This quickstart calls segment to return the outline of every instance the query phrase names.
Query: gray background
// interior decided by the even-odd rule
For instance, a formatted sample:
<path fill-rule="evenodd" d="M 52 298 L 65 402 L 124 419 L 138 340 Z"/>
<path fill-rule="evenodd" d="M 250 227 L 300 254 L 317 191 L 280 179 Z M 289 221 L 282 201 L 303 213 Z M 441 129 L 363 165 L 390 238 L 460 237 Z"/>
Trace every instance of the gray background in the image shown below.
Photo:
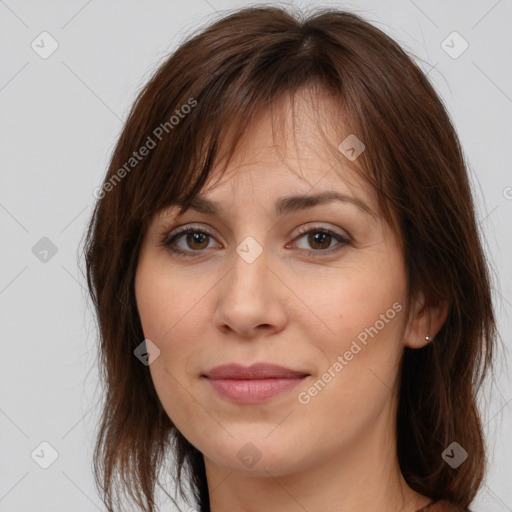
<path fill-rule="evenodd" d="M 93 436 L 98 420 L 98 375 L 94 365 L 95 327 L 77 257 L 79 245 L 95 200 L 91 193 L 100 183 L 131 103 L 154 69 L 183 38 L 201 24 L 222 15 L 222 11 L 247 4 L 228 0 L 132 1 L 71 1 L 39 2 L 0 0 L 0 50 L 1 168 L 0 207 L 1 234 L 0 307 L 2 334 L 0 417 L 0 511 L 104 511 L 94 487 L 91 466 Z M 467 156 L 486 245 L 495 274 L 499 326 L 506 350 L 502 350 L 493 385 L 482 397 L 482 408 L 490 449 L 490 471 L 475 504 L 474 511 L 512 512 L 512 422 L 511 381 L 503 361 L 509 358 L 512 296 L 510 219 L 512 212 L 512 178 L 510 171 L 512 96 L 511 46 L 512 0 L 434 1 L 419 0 L 369 1 L 351 2 L 294 3 L 298 5 L 340 6 L 361 14 L 418 57 L 449 110 Z M 30 45 L 46 30 L 58 44 L 57 50 L 45 60 Z M 445 51 L 443 41 L 456 30 L 470 46 L 455 59 Z M 51 449 L 39 443 L 48 442 L 59 456 L 46 470 L 38 464 L 51 462 Z M 462 40 L 448 41 L 454 53 L 462 50 Z M 174 510 L 166 502 L 161 510 Z"/>

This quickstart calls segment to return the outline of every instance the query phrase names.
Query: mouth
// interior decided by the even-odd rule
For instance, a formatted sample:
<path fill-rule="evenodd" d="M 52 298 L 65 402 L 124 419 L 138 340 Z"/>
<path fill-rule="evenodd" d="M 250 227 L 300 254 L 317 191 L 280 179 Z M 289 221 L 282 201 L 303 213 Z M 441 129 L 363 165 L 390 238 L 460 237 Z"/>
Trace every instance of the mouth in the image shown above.
<path fill-rule="evenodd" d="M 305 380 L 310 374 L 304 371 L 296 370 L 268 363 L 259 363 L 246 367 L 234 363 L 216 367 L 200 376 L 205 378 L 217 395 L 226 400 L 238 403 L 256 403 L 264 401 L 283 393 L 289 391 Z"/>

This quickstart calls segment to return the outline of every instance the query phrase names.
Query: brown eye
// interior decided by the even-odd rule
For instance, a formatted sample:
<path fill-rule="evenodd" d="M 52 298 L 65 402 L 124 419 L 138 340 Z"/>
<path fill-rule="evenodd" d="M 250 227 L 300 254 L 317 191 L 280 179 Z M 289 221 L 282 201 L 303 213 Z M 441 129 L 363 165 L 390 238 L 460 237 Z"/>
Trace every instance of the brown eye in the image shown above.
<path fill-rule="evenodd" d="M 187 233 L 185 239 L 188 246 L 193 249 L 198 249 L 198 250 L 206 248 L 208 244 L 207 234 L 200 232 L 190 232 L 192 233 Z M 193 245 L 198 243 L 198 246 Z M 206 245 L 205 243 L 206 240 Z"/>
<path fill-rule="evenodd" d="M 213 239 L 212 235 L 206 231 L 189 226 L 185 226 L 167 236 L 160 244 L 165 247 L 172 253 L 191 257 L 198 256 L 209 246 L 209 242 Z M 327 256 L 339 251 L 345 246 L 351 243 L 349 239 L 339 234 L 324 228 L 313 228 L 309 229 L 303 229 L 300 236 L 294 240 L 305 239 L 308 247 L 299 247 L 299 249 L 304 249 L 313 257 Z M 180 240 L 184 240 L 184 244 L 179 245 Z M 338 243 L 332 245 L 333 241 Z"/>
<path fill-rule="evenodd" d="M 186 256 L 195 256 L 195 253 L 199 253 L 208 247 L 210 238 L 213 238 L 211 234 L 205 231 L 190 226 L 181 228 L 165 238 L 160 245 L 166 247 L 170 252 Z M 180 247 L 178 244 L 183 238 L 185 245 Z"/>
<path fill-rule="evenodd" d="M 314 228 L 298 230 L 301 232 L 301 236 L 297 237 L 296 240 L 305 239 L 309 247 L 301 247 L 310 253 L 313 257 L 329 255 L 340 250 L 345 246 L 351 243 L 349 239 L 339 234 L 324 228 Z M 335 247 L 330 246 L 333 240 L 339 242 L 333 246 Z"/>
<path fill-rule="evenodd" d="M 323 249 L 327 249 L 330 245 L 332 239 L 332 235 L 324 232 L 317 232 L 313 233 L 310 233 L 307 238 L 308 242 L 313 248 L 322 250 Z"/>

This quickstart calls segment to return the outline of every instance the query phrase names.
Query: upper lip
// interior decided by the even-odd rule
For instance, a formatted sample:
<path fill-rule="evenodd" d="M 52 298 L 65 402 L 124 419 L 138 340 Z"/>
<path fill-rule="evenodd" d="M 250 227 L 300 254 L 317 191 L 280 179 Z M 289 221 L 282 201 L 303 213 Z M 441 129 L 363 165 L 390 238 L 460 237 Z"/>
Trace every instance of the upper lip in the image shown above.
<path fill-rule="evenodd" d="M 231 363 L 215 367 L 202 375 L 212 379 L 230 379 L 249 380 L 273 378 L 294 378 L 308 376 L 307 372 L 295 370 L 274 364 L 266 363 L 256 363 L 247 367 L 235 363 Z"/>

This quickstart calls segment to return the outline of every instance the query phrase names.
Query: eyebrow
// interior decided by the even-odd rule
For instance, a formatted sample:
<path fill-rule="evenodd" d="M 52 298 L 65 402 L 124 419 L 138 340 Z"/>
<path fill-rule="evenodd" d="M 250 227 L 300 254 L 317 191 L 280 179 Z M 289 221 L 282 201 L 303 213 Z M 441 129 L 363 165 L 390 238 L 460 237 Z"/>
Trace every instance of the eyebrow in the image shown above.
<path fill-rule="evenodd" d="M 281 216 L 293 212 L 314 207 L 318 205 L 336 201 L 352 204 L 359 208 L 359 209 L 375 218 L 377 217 L 376 213 L 361 200 L 347 195 L 332 191 L 328 191 L 312 195 L 294 195 L 282 197 L 277 200 L 275 204 L 275 214 Z M 201 196 L 196 196 L 190 203 L 189 209 L 202 213 L 220 216 L 223 210 L 219 203 L 205 198 Z"/>

